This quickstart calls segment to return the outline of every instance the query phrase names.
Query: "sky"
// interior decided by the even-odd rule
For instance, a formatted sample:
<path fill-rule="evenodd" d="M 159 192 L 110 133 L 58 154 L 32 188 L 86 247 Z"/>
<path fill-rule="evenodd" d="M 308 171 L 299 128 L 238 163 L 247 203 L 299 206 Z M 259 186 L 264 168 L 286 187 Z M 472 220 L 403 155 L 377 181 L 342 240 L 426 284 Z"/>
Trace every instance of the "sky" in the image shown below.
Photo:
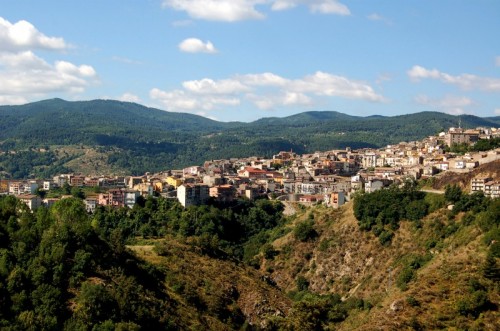
<path fill-rule="evenodd" d="M 253 121 L 263 117 L 282 117 L 306 111 L 330 110 L 358 116 L 381 115 L 390 116 L 426 111 L 439 111 L 455 115 L 471 114 L 483 117 L 500 116 L 500 1 L 495 0 L 139 0 L 0 0 L 0 105 L 13 105 L 53 98 L 72 100 L 112 99 L 137 103 L 167 111 L 192 113 L 221 121 Z"/>

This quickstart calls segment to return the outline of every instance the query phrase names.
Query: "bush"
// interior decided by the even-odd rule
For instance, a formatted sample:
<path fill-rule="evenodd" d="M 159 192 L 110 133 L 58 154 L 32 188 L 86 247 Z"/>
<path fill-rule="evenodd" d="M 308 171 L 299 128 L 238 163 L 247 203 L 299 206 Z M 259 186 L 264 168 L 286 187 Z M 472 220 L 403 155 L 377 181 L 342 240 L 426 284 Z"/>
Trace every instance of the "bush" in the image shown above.
<path fill-rule="evenodd" d="M 487 293 L 483 290 L 479 290 L 472 293 L 472 295 L 468 296 L 457 302 L 457 312 L 463 316 L 467 316 L 471 315 L 477 318 L 481 312 L 485 310 L 489 302 L 488 300 Z"/>
<path fill-rule="evenodd" d="M 294 230 L 294 237 L 298 240 L 304 242 L 314 238 L 318 236 L 317 232 L 313 229 L 314 221 L 311 220 L 307 220 L 297 225 Z"/>
<path fill-rule="evenodd" d="M 401 290 L 405 290 L 407 289 L 407 285 L 409 282 L 415 278 L 415 272 L 412 268 L 408 267 L 404 267 L 398 276 L 397 281 L 396 279 L 396 284 Z"/>
<path fill-rule="evenodd" d="M 421 305 L 420 304 L 419 301 L 412 296 L 408 296 L 406 299 L 406 301 L 409 305 L 413 307 L 417 307 Z"/>
<path fill-rule="evenodd" d="M 385 230 L 381 232 L 379 236 L 379 242 L 383 245 L 389 245 L 394 235 L 393 233 L 386 230 Z"/>
<path fill-rule="evenodd" d="M 298 276 L 296 280 L 296 284 L 298 291 L 304 291 L 308 290 L 309 286 L 309 281 L 303 276 Z"/>

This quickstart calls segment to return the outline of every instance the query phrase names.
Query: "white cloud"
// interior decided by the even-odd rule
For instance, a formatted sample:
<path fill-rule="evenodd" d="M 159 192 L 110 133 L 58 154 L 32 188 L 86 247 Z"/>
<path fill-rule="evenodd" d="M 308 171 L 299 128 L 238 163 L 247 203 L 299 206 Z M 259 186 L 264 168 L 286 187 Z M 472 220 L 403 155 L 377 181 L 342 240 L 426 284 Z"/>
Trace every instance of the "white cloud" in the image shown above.
<path fill-rule="evenodd" d="M 280 94 L 274 95 L 265 95 L 247 94 L 246 97 L 249 101 L 253 102 L 259 109 L 264 110 L 269 110 L 281 106 L 308 106 L 313 104 L 313 100 L 308 96 L 302 93 L 294 92 L 285 92 Z"/>
<path fill-rule="evenodd" d="M 117 99 L 120 101 L 137 103 L 141 102 L 141 100 L 137 95 L 127 92 L 118 97 Z"/>
<path fill-rule="evenodd" d="M 184 91 L 180 90 L 176 90 L 168 92 L 153 88 L 150 92 L 151 99 L 159 101 L 165 106 L 167 110 L 174 111 L 180 110 L 184 111 L 188 110 L 195 110 L 200 107 L 196 98 L 187 95 Z"/>
<path fill-rule="evenodd" d="M 161 103 L 169 110 L 191 111 L 198 110 L 211 110 L 240 105 L 245 100 L 251 102 L 259 108 L 265 110 L 279 107 L 302 106 L 313 106 L 320 98 L 329 97 L 338 97 L 376 102 L 384 102 L 385 98 L 381 95 L 377 94 L 371 86 L 364 82 L 352 80 L 345 77 L 319 72 L 306 76 L 300 79 L 288 79 L 269 72 L 257 74 L 238 75 L 227 79 L 215 80 L 207 78 L 183 82 L 183 89 L 171 91 L 163 91 L 156 88 L 151 90 L 150 97 Z"/>
<path fill-rule="evenodd" d="M 315 13 L 344 15 L 350 15 L 350 11 L 347 6 L 341 3 L 336 0 L 277 0 L 272 2 L 271 10 L 285 10 L 293 8 L 299 5 L 304 5 L 308 6 L 311 12 Z"/>
<path fill-rule="evenodd" d="M 217 51 L 213 44 L 209 41 L 205 42 L 205 44 L 202 40 L 195 38 L 188 38 L 181 42 L 178 46 L 181 51 L 191 53 L 211 53 L 209 54 L 217 53 Z"/>
<path fill-rule="evenodd" d="M 498 108 L 494 110 L 495 115 L 499 115 L 500 117 L 500 108 Z"/>
<path fill-rule="evenodd" d="M 16 104 L 28 102 L 33 99 L 39 99 L 50 93 L 81 93 L 90 85 L 98 82 L 97 74 L 93 67 L 86 65 L 76 65 L 67 61 L 55 61 L 52 65 L 38 56 L 32 51 L 38 49 L 60 51 L 71 47 L 61 38 L 47 36 L 38 30 L 29 22 L 22 20 L 14 24 L 0 17 L 0 103 Z"/>
<path fill-rule="evenodd" d="M 236 106 L 240 104 L 240 100 L 237 98 L 210 96 L 211 95 L 203 96 L 193 95 L 186 91 L 180 90 L 175 90 L 168 92 L 155 88 L 150 91 L 150 98 L 159 102 L 169 111 L 177 111 L 197 113 L 201 110 L 209 111 L 219 106 Z"/>
<path fill-rule="evenodd" d="M 19 105 L 28 103 L 28 100 L 24 98 L 21 96 L 8 96 L 10 95 L 4 96 L 0 95 L 0 104 L 3 105 Z"/>
<path fill-rule="evenodd" d="M 393 24 L 392 23 L 391 21 L 383 16 L 380 15 L 376 13 L 373 13 L 369 15 L 366 17 L 370 20 L 374 21 L 378 21 L 383 22 L 389 25 Z"/>
<path fill-rule="evenodd" d="M 57 61 L 52 65 L 40 58 L 30 51 L 25 51 L 18 53 L 0 53 L 0 96 L 4 98 L 21 98 L 25 99 L 31 96 L 42 96 L 47 93 L 62 92 L 78 93 L 83 92 L 86 87 L 98 80 L 96 72 L 91 66 L 85 65 L 78 66 L 65 61 Z"/>
<path fill-rule="evenodd" d="M 500 92 L 500 79 L 487 77 L 482 77 L 470 74 L 463 74 L 455 76 L 442 72 L 436 69 L 432 69 L 430 70 L 417 65 L 407 72 L 408 76 L 414 81 L 419 81 L 423 79 L 435 79 L 447 84 L 455 85 L 465 90 L 474 90 L 476 89 L 485 91 Z"/>
<path fill-rule="evenodd" d="M 0 51 L 14 52 L 23 50 L 34 49 L 59 50 L 63 50 L 69 47 L 62 38 L 54 37 L 49 37 L 40 32 L 30 23 L 24 20 L 18 22 L 13 24 L 1 17 L 0 18 Z"/>
<path fill-rule="evenodd" d="M 266 2 L 265 0 L 163 0 L 163 6 L 172 8 L 179 11 L 185 11 L 191 18 L 215 21 L 225 21 L 230 22 L 254 19 L 261 19 L 265 16 L 254 8 L 256 5 Z"/>
<path fill-rule="evenodd" d="M 343 15 L 345 16 L 350 14 L 348 7 L 334 0 L 327 0 L 323 1 L 307 1 L 305 2 L 310 3 L 310 8 L 312 12 L 316 12 L 324 14 L 332 14 Z"/>
<path fill-rule="evenodd" d="M 297 80 L 292 83 L 292 89 L 295 91 L 311 92 L 317 95 L 330 96 L 336 96 L 354 99 L 358 99 L 381 102 L 385 101 L 384 97 L 376 93 L 371 86 L 363 82 L 351 80 L 345 77 L 339 76 L 319 71 L 314 74 L 307 76 L 301 80 Z"/>
<path fill-rule="evenodd" d="M 289 83 L 289 80 L 272 73 L 267 72 L 260 74 L 249 74 L 237 77 L 236 79 L 240 80 L 244 84 L 256 86 L 278 86 L 276 87 L 284 86 Z"/>
<path fill-rule="evenodd" d="M 215 95 L 226 94 L 231 94 L 248 91 L 250 89 L 237 80 L 233 79 L 226 79 L 215 81 L 211 79 L 205 78 L 206 79 L 199 80 L 187 81 L 183 83 L 183 87 L 187 90 L 194 93 L 201 94 L 211 94 Z"/>
<path fill-rule="evenodd" d="M 163 7 L 168 7 L 180 11 L 184 11 L 191 17 L 197 19 L 232 22 L 246 20 L 264 19 L 265 15 L 255 7 L 259 6 L 270 5 L 272 10 L 278 11 L 291 9 L 299 5 L 305 5 L 314 13 L 344 15 L 350 15 L 350 11 L 348 7 L 337 0 L 163 0 Z"/>

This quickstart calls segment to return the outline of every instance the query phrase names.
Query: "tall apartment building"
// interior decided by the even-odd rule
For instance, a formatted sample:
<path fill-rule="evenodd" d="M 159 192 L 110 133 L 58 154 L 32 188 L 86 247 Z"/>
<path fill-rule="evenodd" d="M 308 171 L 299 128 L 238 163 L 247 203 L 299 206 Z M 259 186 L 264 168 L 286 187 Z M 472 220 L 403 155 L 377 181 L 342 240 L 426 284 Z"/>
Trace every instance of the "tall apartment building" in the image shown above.
<path fill-rule="evenodd" d="M 177 189 L 177 197 L 179 201 L 184 207 L 188 207 L 192 205 L 199 205 L 203 204 L 208 200 L 209 196 L 209 189 L 208 185 L 191 184 L 180 185 Z"/>

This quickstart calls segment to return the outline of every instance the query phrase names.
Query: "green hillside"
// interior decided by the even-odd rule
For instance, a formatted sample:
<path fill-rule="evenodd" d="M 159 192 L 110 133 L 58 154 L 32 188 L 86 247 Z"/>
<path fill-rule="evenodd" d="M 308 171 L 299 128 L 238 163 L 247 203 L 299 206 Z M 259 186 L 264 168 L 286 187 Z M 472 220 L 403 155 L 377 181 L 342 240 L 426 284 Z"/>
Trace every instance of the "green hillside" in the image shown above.
<path fill-rule="evenodd" d="M 77 171 L 90 174 L 101 173 L 100 169 L 125 174 L 139 174 L 199 164 L 206 160 L 233 157 L 259 156 L 268 157 L 282 150 L 291 150 L 302 153 L 341 148 L 379 147 L 402 141 L 417 140 L 457 125 L 459 121 L 458 117 L 436 112 L 428 112 L 390 117 L 373 116 L 365 118 L 327 111 L 302 113 L 282 118 L 266 118 L 250 123 L 227 123 L 214 121 L 197 115 L 167 112 L 131 103 L 108 100 L 70 102 L 59 99 L 52 99 L 20 106 L 0 106 L 0 176 L 14 178 L 49 176 L 57 171 Z M 498 118 L 481 118 L 465 114 L 459 118 L 463 127 L 500 126 Z"/>

